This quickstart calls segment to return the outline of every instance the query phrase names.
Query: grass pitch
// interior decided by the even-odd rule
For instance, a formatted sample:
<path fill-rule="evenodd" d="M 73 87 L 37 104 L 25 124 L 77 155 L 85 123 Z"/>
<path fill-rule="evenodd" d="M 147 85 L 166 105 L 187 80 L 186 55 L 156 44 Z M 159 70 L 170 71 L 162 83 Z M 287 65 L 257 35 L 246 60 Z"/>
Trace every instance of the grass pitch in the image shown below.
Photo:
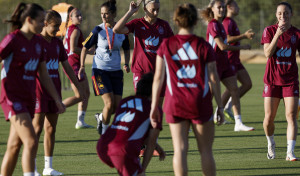
<path fill-rule="evenodd" d="M 233 132 L 234 124 L 224 125 L 216 128 L 214 147 L 214 153 L 217 169 L 217 175 L 224 176 L 247 176 L 262 175 L 266 176 L 281 175 L 300 175 L 300 162 L 289 162 L 285 161 L 286 145 L 286 128 L 287 124 L 285 119 L 283 103 L 280 104 L 275 122 L 276 128 L 275 132 L 276 150 L 276 160 L 268 160 L 266 156 L 267 152 L 267 142 L 264 133 L 262 123 L 264 116 L 262 92 L 263 88 L 263 76 L 266 65 L 252 64 L 245 64 L 253 82 L 253 87 L 241 100 L 243 121 L 246 125 L 255 127 L 255 131 L 247 132 Z M 102 163 L 99 159 L 96 153 L 96 144 L 99 137 L 95 128 L 91 129 L 76 130 L 75 125 L 77 114 L 77 105 L 68 109 L 64 114 L 60 115 L 57 130 L 53 164 L 53 168 L 67 175 L 80 175 L 84 176 L 103 175 L 117 175 L 116 170 L 110 168 Z M 159 142 L 166 152 L 167 156 L 165 161 L 160 162 L 157 157 L 153 158 L 145 174 L 154 176 L 159 175 L 164 176 L 173 175 L 172 160 L 173 151 L 172 144 L 172 140 L 168 126 L 165 122 L 159 138 Z M 189 175 L 201 175 L 200 155 L 199 155 L 193 133 L 190 133 L 188 159 Z M 96 126 L 96 122 L 94 118 L 94 114 L 102 111 L 103 105 L 101 97 L 95 97 L 93 93 L 92 87 L 90 87 L 91 93 L 86 119 L 86 123 Z M 3 113 L 0 113 L 0 160 L 1 162 L 6 148 L 6 143 L 9 130 L 9 123 L 4 121 Z M 124 73 L 124 97 L 134 94 L 132 80 L 132 73 L 128 74 Z M 43 140 L 42 136 L 39 143 L 39 150 L 37 156 L 37 164 L 38 170 L 41 174 L 44 167 Z M 21 160 L 21 154 L 13 175 L 22 175 Z M 63 98 L 73 95 L 72 91 L 63 91 Z M 296 156 L 300 157 L 299 141 L 295 149 Z M 87 75 L 90 75 L 91 69 L 85 69 L 88 71 Z"/>

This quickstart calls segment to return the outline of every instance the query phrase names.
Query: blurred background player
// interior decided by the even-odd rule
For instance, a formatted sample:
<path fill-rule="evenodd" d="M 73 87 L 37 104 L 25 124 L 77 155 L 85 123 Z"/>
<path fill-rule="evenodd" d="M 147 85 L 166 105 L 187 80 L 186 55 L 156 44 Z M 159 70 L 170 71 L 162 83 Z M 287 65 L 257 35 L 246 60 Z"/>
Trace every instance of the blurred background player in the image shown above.
<path fill-rule="evenodd" d="M 299 88 L 298 67 L 296 61 L 296 51 L 300 52 L 300 30 L 290 24 L 293 13 L 291 5 L 286 2 L 282 2 L 277 5 L 276 16 L 277 24 L 265 28 L 262 37 L 261 42 L 264 46 L 264 51 L 267 61 L 264 79 L 264 92 L 263 90 L 265 117 L 263 124 L 268 143 L 268 150 L 267 159 L 275 159 L 275 145 L 274 134 L 275 126 L 274 122 L 280 99 L 283 98 L 285 107 L 285 111 L 287 123 L 287 150 L 286 161 L 294 161 L 298 160 L 294 153 L 294 149 L 296 142 L 298 129 L 296 116 L 299 96 Z"/>
<path fill-rule="evenodd" d="M 227 10 L 227 14 L 224 20 L 223 19 L 223 24 L 225 31 L 227 35 L 227 42 L 231 45 L 235 46 L 239 46 L 240 44 L 239 40 L 240 41 L 244 39 L 252 39 L 254 35 L 254 32 L 250 29 L 245 32 L 246 33 L 241 34 L 237 25 L 233 18 L 239 14 L 239 8 L 237 2 L 234 0 L 226 0 L 225 3 L 225 7 Z M 240 50 L 235 51 L 231 51 L 229 50 L 227 51 L 228 55 L 229 62 L 234 69 L 234 71 L 237 77 L 237 80 L 242 84 L 239 88 L 240 97 L 241 97 L 247 92 L 251 89 L 252 85 L 251 79 L 247 71 L 243 65 L 240 60 Z M 232 106 L 232 99 L 230 98 L 230 94 L 228 90 L 227 89 L 224 93 L 222 98 L 223 102 L 227 102 L 225 107 L 224 108 L 224 113 L 225 117 L 229 118 L 229 120 L 233 120 L 234 122 L 234 116 L 231 110 Z"/>
<path fill-rule="evenodd" d="M 73 23 L 68 28 L 64 40 L 64 46 L 67 52 L 68 56 L 68 61 L 77 76 L 82 88 L 85 92 L 85 99 L 83 100 L 80 98 L 79 91 L 71 80 L 71 86 L 74 92 L 75 96 L 67 98 L 63 101 L 66 107 L 72 106 L 78 103 L 78 112 L 77 121 L 75 125 L 75 129 L 88 128 L 93 128 L 93 126 L 86 124 L 84 120 L 88 104 L 88 101 L 90 93 L 89 88 L 89 84 L 86 76 L 84 72 L 79 76 L 79 70 L 82 69 L 80 63 L 80 54 L 83 46 L 82 44 L 84 40 L 83 35 L 80 29 L 80 25 L 82 21 L 82 16 L 80 10 L 71 6 L 68 10 L 68 14 L 66 24 L 67 26 L 69 19 Z"/>
<path fill-rule="evenodd" d="M 106 2 L 101 5 L 101 16 L 103 23 L 95 27 L 88 37 L 84 43 L 84 46 L 81 53 L 81 67 L 79 71 L 79 75 L 84 72 L 85 60 L 87 51 L 94 46 L 96 46 L 96 55 L 94 56 L 92 68 L 92 82 L 95 96 L 101 95 L 104 105 L 103 110 L 101 114 L 97 113 L 95 116 L 98 124 L 97 127 L 99 134 L 103 134 L 109 125 L 111 114 L 114 113 L 119 103 L 122 98 L 123 90 L 123 72 L 121 69 L 121 61 L 120 48 L 122 47 L 124 51 L 125 61 L 123 68 L 128 74 L 130 71 L 129 65 L 130 57 L 130 46 L 128 36 L 123 34 L 115 34 L 112 29 L 114 27 L 117 8 L 116 7 L 116 0 L 111 0 Z"/>
<path fill-rule="evenodd" d="M 234 115 L 235 123 L 234 131 L 251 131 L 255 128 L 246 126 L 242 122 L 241 116 L 240 101 L 240 97 L 239 90 L 237 84 L 237 78 L 230 63 L 228 59 L 227 51 L 237 51 L 241 49 L 250 49 L 250 45 L 241 45 L 237 46 L 227 45 L 227 40 L 225 30 L 221 22 L 223 20 L 225 13 L 225 8 L 223 0 L 212 0 L 206 9 L 201 11 L 201 15 L 204 20 L 208 21 L 207 31 L 206 36 L 206 40 L 210 43 L 214 50 L 216 54 L 216 59 L 218 74 L 220 79 L 226 88 L 229 92 L 232 98 L 233 110 Z M 226 102 L 224 100 L 222 96 L 222 103 L 225 107 Z"/>
<path fill-rule="evenodd" d="M 221 100 L 220 87 L 220 83 L 216 67 L 215 54 L 211 46 L 204 39 L 192 34 L 198 18 L 197 11 L 194 5 L 190 4 L 179 5 L 174 14 L 174 22 L 179 28 L 178 34 L 169 38 L 164 40 L 157 52 L 156 68 L 153 85 L 152 96 L 152 101 L 150 117 L 152 125 L 154 128 L 161 123 L 160 114 L 157 108 L 159 104 L 159 97 L 165 77 L 167 84 L 164 106 L 164 111 L 166 115 L 166 120 L 169 125 L 172 137 L 174 151 L 173 162 L 173 168 L 176 176 L 188 175 L 187 160 L 189 130 L 191 125 L 194 132 L 201 158 L 202 171 L 204 175 L 216 175 L 216 169 L 212 149 L 214 134 L 213 109 L 211 92 L 209 86 L 210 83 L 218 108 L 217 113 L 218 117 L 217 124 L 223 123 L 223 108 Z"/>
<path fill-rule="evenodd" d="M 46 89 L 53 99 L 57 108 L 57 113 L 61 113 L 65 111 L 65 108 L 47 71 L 46 64 L 44 60 L 44 50 L 41 37 L 37 35 L 42 31 L 44 24 L 44 19 L 45 13 L 42 7 L 36 4 L 31 4 L 19 3 L 9 21 L 12 25 L 11 33 L 5 36 L 5 37 L 0 44 L 0 59 L 3 63 L 1 74 L 1 104 L 6 120 L 10 122 L 10 130 L 5 154 L 2 161 L 1 170 L 1 176 L 12 176 L 15 168 L 20 150 L 23 144 L 22 159 L 22 165 L 24 176 L 34 176 L 35 157 L 36 157 L 38 141 L 32 123 L 36 101 L 36 81 L 37 73 L 38 71 L 41 83 Z"/>
<path fill-rule="evenodd" d="M 163 150 L 156 142 L 157 137 L 162 129 L 162 113 L 160 110 L 159 122 L 156 128 L 152 128 L 149 117 L 151 106 L 150 97 L 151 99 L 153 76 L 152 72 L 144 75 L 137 84 L 136 95 L 125 98 L 120 102 L 112 125 L 108 128 L 106 133 L 102 135 L 97 144 L 97 152 L 99 157 L 104 163 L 113 168 L 116 168 L 119 174 L 124 176 L 139 175 L 144 175 L 147 167 L 151 159 L 153 151 L 156 148 L 160 155 L 160 160 L 165 159 L 165 154 Z M 143 144 L 147 146 L 145 151 L 143 160 L 141 165 L 139 157 L 140 149 Z"/>
<path fill-rule="evenodd" d="M 164 39 L 174 35 L 173 34 L 172 30 L 167 21 L 158 18 L 160 7 L 160 0 L 144 0 L 144 6 L 145 16 L 141 18 L 131 20 L 130 22 L 126 23 L 132 16 L 135 13 L 140 9 L 135 2 L 131 2 L 128 12 L 118 21 L 114 28 L 114 32 L 124 34 L 133 33 L 135 38 L 134 42 L 134 46 L 132 62 L 131 69 L 133 73 L 133 82 L 135 90 L 136 88 L 136 83 L 140 80 L 142 75 L 149 72 L 155 72 L 155 66 L 157 51 L 160 45 Z M 162 91 L 160 102 L 161 106 L 163 102 L 164 91 Z"/>
<path fill-rule="evenodd" d="M 59 73 L 59 61 L 62 65 L 69 78 L 70 78 L 79 91 L 81 97 L 84 97 L 84 93 L 68 61 L 68 57 L 65 51 L 62 41 L 58 38 L 56 38 L 56 34 L 59 30 L 59 26 L 61 25 L 61 17 L 59 13 L 53 10 L 49 10 L 51 11 L 47 11 L 45 18 L 43 31 L 41 33 L 43 44 L 45 51 L 44 56 L 47 67 L 48 73 L 51 78 L 60 97 L 61 97 L 61 83 Z M 57 109 L 54 99 L 49 95 L 44 87 L 40 84 L 40 79 L 36 79 L 36 102 L 35 113 L 34 118 L 32 122 L 38 139 L 39 140 L 41 134 L 44 126 L 45 131 L 44 136 L 44 152 L 45 166 L 43 171 L 43 175 L 63 175 L 63 173 L 57 171 L 52 168 L 53 153 L 54 149 L 56 127 L 58 119 Z M 35 169 L 35 176 L 39 175 L 36 168 Z"/>

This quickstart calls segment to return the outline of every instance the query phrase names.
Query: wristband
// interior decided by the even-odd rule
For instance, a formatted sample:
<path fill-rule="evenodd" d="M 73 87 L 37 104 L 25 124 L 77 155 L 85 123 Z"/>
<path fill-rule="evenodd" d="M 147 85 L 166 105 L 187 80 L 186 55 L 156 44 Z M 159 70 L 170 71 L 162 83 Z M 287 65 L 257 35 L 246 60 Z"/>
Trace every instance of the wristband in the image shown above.
<path fill-rule="evenodd" d="M 125 64 L 123 65 L 128 67 L 130 65 L 127 64 Z"/>

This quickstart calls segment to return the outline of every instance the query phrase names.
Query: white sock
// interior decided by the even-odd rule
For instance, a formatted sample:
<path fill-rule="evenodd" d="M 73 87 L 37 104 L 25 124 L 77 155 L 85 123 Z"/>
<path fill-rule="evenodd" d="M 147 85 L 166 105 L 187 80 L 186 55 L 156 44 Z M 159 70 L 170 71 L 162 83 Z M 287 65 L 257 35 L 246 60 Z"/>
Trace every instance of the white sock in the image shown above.
<path fill-rule="evenodd" d="M 234 115 L 235 120 L 235 124 L 242 124 L 241 115 Z"/>
<path fill-rule="evenodd" d="M 271 145 L 275 143 L 274 139 L 274 135 L 270 136 L 266 136 L 268 144 L 269 145 Z"/>
<path fill-rule="evenodd" d="M 52 168 L 52 165 L 53 157 L 49 156 L 44 156 L 45 164 L 45 169 L 50 168 Z"/>
<path fill-rule="evenodd" d="M 287 143 L 287 153 L 291 153 L 295 151 L 294 150 L 296 142 L 295 140 L 288 140 Z"/>
<path fill-rule="evenodd" d="M 84 122 L 85 113 L 87 112 L 83 111 L 78 111 L 78 117 L 77 121 L 80 122 L 78 121 L 83 122 Z"/>
<path fill-rule="evenodd" d="M 34 172 L 25 172 L 27 173 L 23 173 L 23 176 L 34 176 Z"/>
<path fill-rule="evenodd" d="M 102 136 L 104 134 L 109 126 L 109 125 L 110 124 L 106 125 L 102 123 Z"/>
<path fill-rule="evenodd" d="M 35 159 L 35 172 L 39 172 L 37 170 L 36 158 Z"/>
<path fill-rule="evenodd" d="M 231 110 L 232 108 L 232 98 L 230 97 L 227 103 L 224 108 L 224 109 L 228 109 Z"/>

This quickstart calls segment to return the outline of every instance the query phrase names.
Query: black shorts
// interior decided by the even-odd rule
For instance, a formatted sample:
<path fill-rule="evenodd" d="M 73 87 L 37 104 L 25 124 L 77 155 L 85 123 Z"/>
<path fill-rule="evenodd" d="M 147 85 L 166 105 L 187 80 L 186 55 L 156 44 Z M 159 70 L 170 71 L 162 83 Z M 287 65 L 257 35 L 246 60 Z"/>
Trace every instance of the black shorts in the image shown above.
<path fill-rule="evenodd" d="M 112 92 L 116 95 L 121 95 L 122 97 L 123 91 L 123 72 L 122 70 L 112 71 L 107 71 L 93 68 L 92 71 L 92 82 L 95 95 L 96 96 L 101 95 Z"/>

